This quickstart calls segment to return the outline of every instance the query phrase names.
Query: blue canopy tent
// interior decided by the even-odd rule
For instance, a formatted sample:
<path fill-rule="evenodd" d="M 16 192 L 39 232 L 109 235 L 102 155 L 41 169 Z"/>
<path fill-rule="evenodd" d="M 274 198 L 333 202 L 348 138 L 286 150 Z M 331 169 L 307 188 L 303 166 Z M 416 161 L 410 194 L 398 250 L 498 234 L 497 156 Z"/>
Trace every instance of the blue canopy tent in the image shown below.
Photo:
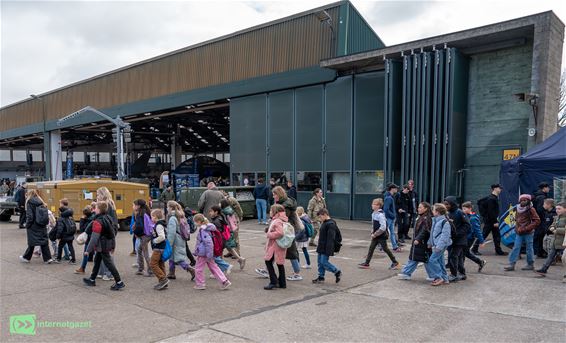
<path fill-rule="evenodd" d="M 547 139 L 533 148 L 528 152 L 514 159 L 502 162 L 500 172 L 500 183 L 503 188 L 500 198 L 500 209 L 502 214 L 500 222 L 500 227 L 502 234 L 502 241 L 504 241 L 504 230 L 513 230 L 514 226 L 514 220 L 509 221 L 507 218 L 509 208 L 517 204 L 519 195 L 525 193 L 532 194 L 537 190 L 539 182 L 545 182 L 552 184 L 554 178 L 560 177 L 561 178 L 566 177 L 566 127 L 563 127 Z"/>

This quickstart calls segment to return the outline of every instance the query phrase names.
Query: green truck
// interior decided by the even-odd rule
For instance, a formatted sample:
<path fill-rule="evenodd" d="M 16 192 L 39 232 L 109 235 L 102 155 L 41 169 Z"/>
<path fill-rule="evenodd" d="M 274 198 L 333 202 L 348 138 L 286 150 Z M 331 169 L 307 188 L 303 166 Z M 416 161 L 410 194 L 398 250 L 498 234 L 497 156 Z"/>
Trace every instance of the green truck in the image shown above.
<path fill-rule="evenodd" d="M 245 218 L 255 218 L 256 216 L 255 200 L 253 196 L 253 191 L 254 187 L 246 186 L 227 186 L 225 187 L 216 187 L 220 190 L 223 191 L 236 198 L 242 208 L 243 213 Z M 198 211 L 198 203 L 200 196 L 208 189 L 205 187 L 193 187 L 191 188 L 181 188 L 177 195 L 177 200 L 182 203 L 185 207 L 189 207 L 193 210 Z"/>

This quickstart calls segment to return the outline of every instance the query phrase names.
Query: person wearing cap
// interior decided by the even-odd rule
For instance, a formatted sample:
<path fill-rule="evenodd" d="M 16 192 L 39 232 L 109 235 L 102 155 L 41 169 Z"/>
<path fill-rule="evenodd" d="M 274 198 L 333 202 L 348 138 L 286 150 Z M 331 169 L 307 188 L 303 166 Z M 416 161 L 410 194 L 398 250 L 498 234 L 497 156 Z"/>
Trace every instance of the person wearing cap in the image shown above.
<path fill-rule="evenodd" d="M 522 246 L 524 242 L 526 246 L 527 264 L 522 270 L 534 270 L 534 264 L 533 235 L 535 230 L 540 224 L 540 219 L 535 209 L 531 203 L 531 196 L 528 194 L 522 194 L 519 198 L 519 203 L 516 207 L 516 223 L 515 230 L 516 234 L 513 249 L 509 257 L 509 265 L 503 269 L 506 271 L 515 271 L 515 264 L 519 257 Z"/>
<path fill-rule="evenodd" d="M 498 218 L 500 213 L 499 200 L 499 196 L 502 190 L 501 184 L 491 184 L 491 194 L 483 198 L 478 201 L 478 208 L 484 223 L 483 234 L 484 239 L 487 239 L 488 235 L 491 233 L 493 237 L 493 241 L 496 254 L 502 256 L 506 255 L 508 254 L 501 249 L 501 236 L 499 230 Z M 478 252 L 479 243 L 477 240 L 472 249 L 472 254 L 479 256 L 482 254 Z"/>
<path fill-rule="evenodd" d="M 395 234 L 394 230 L 394 226 L 397 212 L 395 206 L 395 195 L 398 191 L 398 187 L 395 183 L 390 183 L 387 187 L 384 197 L 384 202 L 383 211 L 385 215 L 387 223 L 387 227 L 389 231 L 392 247 L 396 252 L 400 251 Z"/>

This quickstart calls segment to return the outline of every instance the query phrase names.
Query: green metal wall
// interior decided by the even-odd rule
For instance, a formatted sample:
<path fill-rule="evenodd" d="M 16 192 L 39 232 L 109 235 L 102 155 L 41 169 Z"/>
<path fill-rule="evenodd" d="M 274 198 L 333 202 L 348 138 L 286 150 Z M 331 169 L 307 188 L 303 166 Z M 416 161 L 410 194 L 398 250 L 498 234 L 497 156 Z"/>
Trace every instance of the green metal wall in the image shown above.
<path fill-rule="evenodd" d="M 467 128 L 469 134 L 466 143 L 465 199 L 475 201 L 489 193 L 489 185 L 499 181 L 499 171 L 504 149 L 520 148 L 522 153 L 526 152 L 527 144 L 527 131 L 529 116 L 532 116 L 532 110 L 528 103 L 517 101 L 513 94 L 528 92 L 531 86 L 532 50 L 531 43 L 519 47 L 504 49 L 498 51 L 474 55 L 470 57 L 469 74 L 468 107 Z"/>
<path fill-rule="evenodd" d="M 383 48 L 385 45 L 371 27 L 365 20 L 351 3 L 348 2 L 341 5 L 339 15 L 337 45 L 336 56 L 342 56 L 372 50 Z"/>
<path fill-rule="evenodd" d="M 294 148 L 293 129 L 294 125 L 293 116 L 294 97 L 292 89 L 280 92 L 270 93 L 268 99 L 268 123 L 269 127 L 268 136 L 269 141 L 268 148 L 268 167 L 270 171 L 274 171 L 281 172 L 293 170 L 293 154 Z"/>
<path fill-rule="evenodd" d="M 267 96 L 263 94 L 248 97 L 232 99 L 230 106 L 230 129 L 231 161 L 231 172 L 242 172 L 265 171 L 267 167 L 266 154 L 267 130 Z"/>

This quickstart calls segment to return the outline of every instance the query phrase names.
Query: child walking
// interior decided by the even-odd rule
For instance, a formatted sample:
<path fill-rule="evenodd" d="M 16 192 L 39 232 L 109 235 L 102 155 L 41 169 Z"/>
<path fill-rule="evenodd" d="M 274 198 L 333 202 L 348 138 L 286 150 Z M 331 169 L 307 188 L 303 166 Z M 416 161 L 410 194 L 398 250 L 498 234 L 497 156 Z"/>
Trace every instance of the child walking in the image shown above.
<path fill-rule="evenodd" d="M 373 211 L 372 216 L 372 230 L 370 235 L 371 241 L 366 260 L 358 265 L 361 269 L 369 269 L 371 260 L 375 249 L 379 244 L 383 251 L 387 254 L 391 261 L 390 270 L 395 270 L 399 269 L 399 264 L 387 244 L 388 234 L 386 218 L 382 209 L 384 203 L 382 199 L 377 198 L 372 201 L 372 207 Z"/>
<path fill-rule="evenodd" d="M 562 244 L 566 243 L 565 239 L 564 239 L 566 231 L 566 202 L 562 202 L 556 205 L 556 211 L 557 215 L 549 228 L 550 234 L 554 235 L 554 244 L 552 245 L 544 264 L 540 269 L 535 272 L 542 276 L 546 276 L 548 270 L 554 261 L 557 255 L 562 254 L 563 265 L 562 267 L 564 271 L 564 258 L 565 256 L 564 251 L 566 247 Z M 563 282 L 566 282 L 566 272 L 563 277 Z"/>
<path fill-rule="evenodd" d="M 342 272 L 334 265 L 329 261 L 330 257 L 334 255 L 334 253 L 339 251 L 342 239 L 341 234 L 334 220 L 329 215 L 328 210 L 323 208 L 317 212 L 318 219 L 322 222 L 320 229 L 319 242 L 317 247 L 318 259 L 318 277 L 311 282 L 316 283 L 325 283 L 325 272 L 329 271 L 335 275 L 335 282 L 337 283 L 341 280 Z"/>
<path fill-rule="evenodd" d="M 308 250 L 309 244 L 309 239 L 310 237 L 308 233 L 308 227 L 310 226 L 314 234 L 314 229 L 313 224 L 311 219 L 305 211 L 304 208 L 299 206 L 296 211 L 297 214 L 305 227 L 305 230 L 301 230 L 296 236 L 295 239 L 297 244 L 297 248 L 301 250 L 305 257 L 306 264 L 301 267 L 307 269 L 311 269 L 311 263 L 309 254 Z"/>
<path fill-rule="evenodd" d="M 444 204 L 437 203 L 433 207 L 433 222 L 430 236 L 428 242 L 428 248 L 432 249 L 432 254 L 429 259 L 429 268 L 430 276 L 434 279 L 431 284 L 433 286 L 437 286 L 449 283 L 448 277 L 445 266 L 444 257 L 444 253 L 448 246 L 452 245 L 451 234 L 451 225 L 447 216 L 448 211 Z"/>
<path fill-rule="evenodd" d="M 152 250 L 149 266 L 153 273 L 158 278 L 158 283 L 154 287 L 155 290 L 163 290 L 168 286 L 169 280 L 166 276 L 165 264 L 161 257 L 166 246 L 166 230 L 167 222 L 166 224 L 164 213 L 162 209 L 154 209 L 151 213 L 152 222 L 155 224 L 152 230 L 151 242 Z"/>
<path fill-rule="evenodd" d="M 92 232 L 92 222 L 94 218 L 93 208 L 91 205 L 87 205 L 83 210 L 83 215 L 80 220 L 79 225 L 79 229 L 80 233 L 86 232 L 87 236 L 87 239 L 84 244 L 84 252 L 87 249 L 90 239 Z M 88 261 L 94 257 L 94 253 L 90 253 L 87 257 L 83 253 L 83 258 L 80 266 L 76 271 L 75 269 L 75 274 L 85 274 L 85 269 L 87 265 Z"/>
<path fill-rule="evenodd" d="M 276 240 L 284 236 L 283 226 L 288 220 L 285 213 L 285 209 L 282 205 L 276 204 L 271 207 L 270 212 L 271 222 L 269 227 L 266 232 L 267 239 L 264 258 L 269 275 L 270 283 L 263 288 L 266 290 L 271 290 L 275 288 L 286 288 L 286 283 L 284 263 L 287 250 L 286 248 L 282 248 L 276 243 Z M 277 265 L 279 276 L 277 278 L 273 264 L 274 260 Z"/>
<path fill-rule="evenodd" d="M 168 213 L 167 226 L 167 237 L 172 249 L 172 255 L 169 261 L 169 272 L 167 276 L 168 279 L 176 279 L 175 269 L 177 264 L 183 269 L 191 274 L 191 280 L 193 280 L 195 276 L 194 268 L 187 262 L 186 240 L 182 237 L 181 230 L 182 232 L 181 224 L 186 225 L 185 228 L 188 231 L 188 224 L 185 220 L 185 214 L 180 204 L 173 200 L 169 200 L 167 204 Z M 185 232 L 188 236 L 189 232 Z"/>
<path fill-rule="evenodd" d="M 240 269 L 243 269 L 245 265 L 246 259 L 240 256 L 235 249 L 236 245 L 232 232 L 225 233 L 225 230 L 230 230 L 230 227 L 222 215 L 222 210 L 220 206 L 214 204 L 211 208 L 208 213 L 212 223 L 216 228 L 219 231 L 224 235 L 225 234 L 231 237 L 224 242 L 224 246 L 232 256 L 236 258 L 240 266 Z"/>
<path fill-rule="evenodd" d="M 73 215 L 73 210 L 70 208 L 64 206 L 59 209 L 60 213 L 60 217 L 57 220 L 56 228 L 57 232 L 57 238 L 59 239 L 57 257 L 54 263 L 61 263 L 61 260 L 64 247 L 67 246 L 69 250 L 70 256 L 69 264 L 76 264 L 75 254 L 72 242 L 73 242 L 76 231 L 76 226 L 74 221 L 72 217 Z"/>
<path fill-rule="evenodd" d="M 137 199 L 133 202 L 134 220 L 133 231 L 134 235 L 138 241 L 136 247 L 138 271 L 137 270 L 136 275 L 140 275 L 151 276 L 150 268 L 149 248 L 149 244 L 152 238 L 152 232 L 153 224 L 150 217 L 151 212 L 144 199 Z M 144 260 L 148 270 L 144 272 Z"/>
<path fill-rule="evenodd" d="M 222 289 L 227 289 L 231 284 L 214 260 L 214 245 L 212 237 L 212 232 L 216 230 L 215 225 L 211 224 L 201 213 L 194 216 L 194 223 L 199 227 L 197 235 L 196 247 L 194 255 L 196 256 L 197 262 L 195 267 L 196 281 L 195 289 L 200 290 L 206 289 L 204 270 L 205 265 L 207 266 L 216 279 L 220 284 Z"/>

